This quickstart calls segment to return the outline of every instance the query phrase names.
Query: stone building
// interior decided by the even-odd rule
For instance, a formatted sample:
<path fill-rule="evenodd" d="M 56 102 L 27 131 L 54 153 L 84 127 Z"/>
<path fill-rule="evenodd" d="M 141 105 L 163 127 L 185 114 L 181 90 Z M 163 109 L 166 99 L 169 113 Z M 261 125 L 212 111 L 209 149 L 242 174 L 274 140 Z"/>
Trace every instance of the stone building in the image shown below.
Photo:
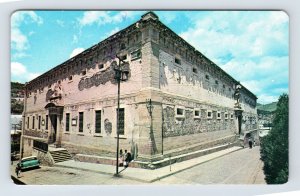
<path fill-rule="evenodd" d="M 182 160 L 196 156 L 205 149 L 222 149 L 243 141 L 245 136 L 255 132 L 257 128 L 256 96 L 205 56 L 163 24 L 153 12 L 148 12 L 142 16 L 140 20 L 45 73 L 26 84 L 22 147 L 24 156 L 36 153 L 33 147 L 34 139 L 52 146 L 65 148 L 77 159 L 84 161 L 100 162 L 107 163 L 107 160 L 115 160 L 116 154 L 117 128 L 117 95 L 118 89 L 115 77 L 117 67 L 121 66 L 124 79 L 120 85 L 120 120 L 119 127 L 120 149 L 131 151 L 135 159 L 134 163 L 138 166 L 145 167 L 154 167 L 163 165 L 165 159 L 177 161 L 179 156 Z"/>

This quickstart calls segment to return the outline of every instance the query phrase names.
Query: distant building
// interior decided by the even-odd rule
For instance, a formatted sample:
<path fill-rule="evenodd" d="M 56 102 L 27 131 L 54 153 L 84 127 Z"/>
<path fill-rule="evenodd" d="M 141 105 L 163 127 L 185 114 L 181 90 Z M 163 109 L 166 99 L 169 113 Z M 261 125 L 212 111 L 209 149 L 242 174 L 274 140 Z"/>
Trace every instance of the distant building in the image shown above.
<path fill-rule="evenodd" d="M 136 161 L 144 168 L 155 161 L 202 149 L 233 144 L 243 140 L 245 135 L 251 136 L 256 134 L 257 128 L 256 96 L 205 56 L 163 24 L 154 13 L 150 12 L 142 16 L 140 20 L 45 73 L 26 84 L 26 97 L 25 95 L 23 142 L 24 156 L 33 154 L 33 140 L 37 140 L 63 147 L 73 154 L 82 154 L 97 155 L 103 157 L 115 157 L 116 150 L 117 94 L 117 84 L 115 78 L 115 70 L 119 63 L 116 54 L 129 64 L 124 65 L 124 76 L 128 80 L 121 82 L 120 115 L 120 149 L 127 149 L 133 153 Z"/>
<path fill-rule="evenodd" d="M 11 114 L 11 131 L 12 133 L 17 132 L 21 132 L 22 130 L 22 115 Z"/>
<path fill-rule="evenodd" d="M 11 145 L 11 153 L 14 154 L 18 154 L 20 151 L 20 144 L 22 128 L 22 115 L 11 115 L 11 131 L 10 136 L 11 134 L 11 141 L 10 139 Z"/>

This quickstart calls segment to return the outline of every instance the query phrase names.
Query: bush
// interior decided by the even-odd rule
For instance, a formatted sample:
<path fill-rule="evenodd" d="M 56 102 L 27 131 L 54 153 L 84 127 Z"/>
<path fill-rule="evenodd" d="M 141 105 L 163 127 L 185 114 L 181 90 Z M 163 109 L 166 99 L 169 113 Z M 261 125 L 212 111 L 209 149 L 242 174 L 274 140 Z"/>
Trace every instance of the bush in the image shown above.
<path fill-rule="evenodd" d="M 273 127 L 269 134 L 261 139 L 261 147 L 260 151 L 261 155 L 261 159 L 264 163 L 264 168 L 265 179 L 268 184 L 280 184 L 288 182 L 288 118 L 288 95 L 286 94 L 281 95 L 277 104 L 277 108 L 275 112 L 275 116 L 273 122 Z"/>

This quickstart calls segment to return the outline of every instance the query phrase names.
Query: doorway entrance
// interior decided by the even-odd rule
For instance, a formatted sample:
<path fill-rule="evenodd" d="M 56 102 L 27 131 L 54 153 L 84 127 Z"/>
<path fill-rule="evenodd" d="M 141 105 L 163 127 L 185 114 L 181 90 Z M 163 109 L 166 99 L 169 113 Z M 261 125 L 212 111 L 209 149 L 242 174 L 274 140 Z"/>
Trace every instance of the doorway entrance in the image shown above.
<path fill-rule="evenodd" d="M 51 130 L 50 141 L 51 143 L 55 143 L 56 142 L 57 128 L 57 115 L 50 115 L 51 126 Z"/>

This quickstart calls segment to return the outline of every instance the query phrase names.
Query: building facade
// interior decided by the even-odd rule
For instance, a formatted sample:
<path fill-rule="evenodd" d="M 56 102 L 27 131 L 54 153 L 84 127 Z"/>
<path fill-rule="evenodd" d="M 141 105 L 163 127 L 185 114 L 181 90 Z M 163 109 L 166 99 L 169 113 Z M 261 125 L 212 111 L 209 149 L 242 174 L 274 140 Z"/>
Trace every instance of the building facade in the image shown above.
<path fill-rule="evenodd" d="M 116 70 L 120 64 L 124 80 L 120 84 L 119 136 L 120 140 L 120 149 L 131 151 L 136 161 L 147 164 L 182 154 L 216 146 L 235 143 L 249 136 L 257 130 L 256 96 L 184 40 L 163 24 L 153 12 L 149 12 L 142 16 L 140 20 L 45 73 L 26 84 L 26 94 L 24 102 L 22 147 L 24 156 L 32 154 L 33 150 L 32 146 L 35 139 L 46 143 L 65 148 L 73 155 L 93 155 L 101 157 L 115 157 L 116 152 L 118 87 L 116 79 Z"/>

